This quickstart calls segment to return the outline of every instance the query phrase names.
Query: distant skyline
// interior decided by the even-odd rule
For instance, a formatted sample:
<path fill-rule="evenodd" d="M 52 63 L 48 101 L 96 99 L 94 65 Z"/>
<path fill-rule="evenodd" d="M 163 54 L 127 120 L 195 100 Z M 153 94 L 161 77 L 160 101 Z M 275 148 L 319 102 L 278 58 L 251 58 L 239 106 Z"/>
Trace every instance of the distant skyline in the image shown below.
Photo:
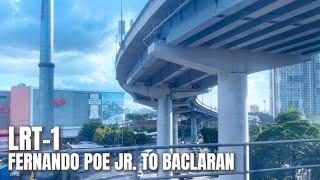
<path fill-rule="evenodd" d="M 55 0 L 55 50 L 53 61 L 56 65 L 55 72 L 55 87 L 69 89 L 85 89 L 107 91 L 123 91 L 116 80 L 114 66 L 116 46 L 116 36 L 118 29 L 118 21 L 120 18 L 120 1 L 94 0 L 96 1 L 80 0 Z M 31 1 L 21 0 L 0 0 L 0 57 L 1 61 L 0 72 L 0 90 L 9 90 L 11 86 L 21 83 L 35 87 L 38 87 L 39 40 L 40 34 L 40 0 Z M 258 104 L 261 109 L 263 100 L 267 100 L 267 108 L 269 108 L 269 88 L 268 71 L 265 71 L 249 75 L 248 98 L 248 105 L 253 104 Z M 135 19 L 148 0 L 123 0 L 123 10 L 127 28 L 129 28 L 129 21 Z M 132 108 L 141 108 L 144 106 L 135 104 L 130 96 L 126 94 L 126 106 Z M 216 103 L 216 87 L 215 94 L 212 98 L 204 98 L 209 105 Z M 213 99 L 211 102 L 207 100 Z"/>

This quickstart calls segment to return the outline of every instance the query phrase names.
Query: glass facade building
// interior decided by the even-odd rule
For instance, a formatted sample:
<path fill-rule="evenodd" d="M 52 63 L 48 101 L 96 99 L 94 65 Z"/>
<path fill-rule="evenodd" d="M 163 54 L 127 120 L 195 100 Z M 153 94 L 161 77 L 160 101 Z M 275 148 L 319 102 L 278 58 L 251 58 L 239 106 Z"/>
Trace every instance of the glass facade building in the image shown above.
<path fill-rule="evenodd" d="M 307 62 L 285 67 L 280 68 L 276 69 L 270 71 L 270 111 L 273 116 L 276 116 L 280 112 L 286 111 L 290 107 L 295 109 L 307 116 L 320 115 L 320 59 L 318 54 L 312 61 Z"/>

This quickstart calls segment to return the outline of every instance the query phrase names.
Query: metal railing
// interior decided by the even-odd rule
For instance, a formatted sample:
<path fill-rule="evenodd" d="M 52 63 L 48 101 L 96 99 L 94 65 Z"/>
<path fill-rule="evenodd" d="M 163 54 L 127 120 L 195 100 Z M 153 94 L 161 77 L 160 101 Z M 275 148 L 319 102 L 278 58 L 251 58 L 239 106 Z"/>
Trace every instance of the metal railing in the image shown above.
<path fill-rule="evenodd" d="M 247 174 L 262 173 L 280 171 L 287 171 L 301 169 L 307 169 L 320 168 L 320 161 L 318 164 L 314 164 L 297 166 L 282 167 L 262 169 L 252 169 L 245 171 L 227 171 L 205 172 L 200 172 L 189 174 L 184 173 L 177 175 L 156 177 L 149 177 L 139 176 L 138 172 L 140 169 L 139 165 L 141 154 L 144 150 L 148 150 L 152 149 L 153 150 L 166 149 L 197 148 L 230 147 L 246 147 L 266 145 L 276 145 L 287 144 L 294 145 L 292 144 L 311 143 L 320 143 L 320 139 L 304 139 L 300 140 L 291 140 L 269 141 L 254 142 L 240 143 L 220 143 L 198 144 L 182 144 L 166 146 L 158 146 L 154 145 L 150 146 L 142 146 L 120 147 L 103 148 L 95 149 L 82 149 L 72 150 L 74 149 L 61 150 L 61 152 L 73 153 L 77 153 L 81 154 L 86 153 L 106 153 L 110 152 L 114 153 L 125 152 L 132 152 L 135 158 L 135 163 L 137 170 L 127 176 L 132 176 L 136 179 L 158 179 L 181 178 L 192 177 L 215 176 L 224 175 L 243 174 Z M 7 156 L 7 152 L 5 153 L 0 153 L 0 157 Z M 113 179 L 110 176 L 109 179 Z"/>
<path fill-rule="evenodd" d="M 176 15 L 192 1 L 194 0 L 187 0 L 185 1 L 181 4 L 174 10 L 170 13 L 159 23 L 158 24 L 158 25 L 152 28 L 151 32 L 150 32 L 144 37 L 142 41 L 144 42 L 155 34 L 156 30 L 157 31 L 166 23 L 173 17 Z"/>
<path fill-rule="evenodd" d="M 199 96 L 197 96 L 195 100 L 195 104 L 196 103 L 201 106 L 204 107 L 204 108 L 214 112 L 217 112 L 217 108 L 216 110 L 215 108 L 208 105 L 199 99 Z"/>

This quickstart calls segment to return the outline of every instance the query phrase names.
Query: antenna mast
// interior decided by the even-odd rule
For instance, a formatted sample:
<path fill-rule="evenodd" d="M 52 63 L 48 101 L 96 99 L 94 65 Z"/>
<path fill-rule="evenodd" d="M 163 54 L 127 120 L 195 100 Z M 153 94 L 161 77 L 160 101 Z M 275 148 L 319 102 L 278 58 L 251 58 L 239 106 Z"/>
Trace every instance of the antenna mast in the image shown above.
<path fill-rule="evenodd" d="M 123 4 L 122 0 L 121 1 L 121 29 L 120 33 L 121 37 L 121 43 L 122 45 L 123 37 L 123 25 L 122 27 L 123 19 Z"/>

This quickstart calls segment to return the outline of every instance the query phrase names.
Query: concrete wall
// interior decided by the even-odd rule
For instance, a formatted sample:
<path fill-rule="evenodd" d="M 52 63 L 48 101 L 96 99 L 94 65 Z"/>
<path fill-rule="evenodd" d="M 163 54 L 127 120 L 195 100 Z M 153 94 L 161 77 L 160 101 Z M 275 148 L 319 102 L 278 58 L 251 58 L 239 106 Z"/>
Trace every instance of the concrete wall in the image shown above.
<path fill-rule="evenodd" d="M 89 107 L 88 102 L 90 93 L 94 93 L 95 92 L 80 91 L 58 90 L 56 90 L 54 94 L 54 120 L 55 120 L 54 124 L 59 126 L 68 127 L 78 126 L 82 126 L 83 123 L 88 122 L 89 118 Z M 39 93 L 38 89 L 33 89 L 33 125 L 40 125 L 39 112 L 39 102 L 38 97 Z"/>
<path fill-rule="evenodd" d="M 124 94 L 117 92 L 105 92 L 83 91 L 61 90 L 55 90 L 54 97 L 54 113 L 55 125 L 66 127 L 78 127 L 91 120 L 94 120 L 89 118 L 90 110 L 90 105 L 89 103 L 90 95 L 94 94 L 98 96 L 97 99 L 100 104 L 93 104 L 99 106 L 99 115 L 100 117 L 95 120 L 101 120 L 106 123 L 115 123 L 120 120 L 114 120 L 122 117 L 123 111 Z M 39 114 L 38 89 L 33 89 L 33 114 L 33 124 L 40 124 Z"/>

